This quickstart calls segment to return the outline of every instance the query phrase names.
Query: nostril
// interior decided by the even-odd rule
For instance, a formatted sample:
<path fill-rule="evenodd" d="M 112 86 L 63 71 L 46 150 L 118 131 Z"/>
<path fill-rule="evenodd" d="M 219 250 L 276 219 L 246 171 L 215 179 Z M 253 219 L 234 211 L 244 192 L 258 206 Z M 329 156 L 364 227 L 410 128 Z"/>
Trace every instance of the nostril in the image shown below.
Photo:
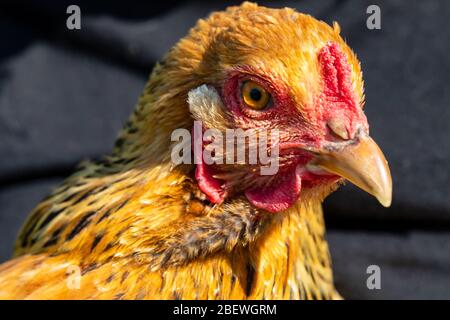
<path fill-rule="evenodd" d="M 337 118 L 333 118 L 329 120 L 328 119 L 327 124 L 328 128 L 332 131 L 332 133 L 342 139 L 347 140 L 349 139 L 349 135 L 345 125 L 342 119 Z"/>

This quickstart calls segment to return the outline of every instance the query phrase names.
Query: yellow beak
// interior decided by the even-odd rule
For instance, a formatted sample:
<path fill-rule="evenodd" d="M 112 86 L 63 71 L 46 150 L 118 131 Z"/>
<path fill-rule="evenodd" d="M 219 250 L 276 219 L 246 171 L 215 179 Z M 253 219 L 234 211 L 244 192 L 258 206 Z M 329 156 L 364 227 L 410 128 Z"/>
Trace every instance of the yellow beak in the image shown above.
<path fill-rule="evenodd" d="M 391 205 L 392 197 L 392 180 L 389 168 L 386 160 L 382 152 L 376 143 L 370 137 L 366 136 L 361 138 L 354 144 L 349 145 L 338 151 L 328 151 L 322 152 L 316 156 L 312 163 L 313 165 L 340 176 L 346 179 L 368 193 L 376 197 L 383 206 L 388 207 Z"/>

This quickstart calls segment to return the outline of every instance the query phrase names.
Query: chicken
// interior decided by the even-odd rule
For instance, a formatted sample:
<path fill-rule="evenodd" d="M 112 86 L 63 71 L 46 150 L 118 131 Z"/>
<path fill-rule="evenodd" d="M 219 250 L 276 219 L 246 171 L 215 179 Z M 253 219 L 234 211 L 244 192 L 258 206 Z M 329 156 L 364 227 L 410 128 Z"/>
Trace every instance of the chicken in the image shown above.
<path fill-rule="evenodd" d="M 392 184 L 388 166 L 383 154 L 368 134 L 368 123 L 362 109 L 364 102 L 362 73 L 357 58 L 341 37 L 338 23 L 332 26 L 288 8 L 270 9 L 250 3 L 244 3 L 200 20 L 187 36 L 178 42 L 155 67 L 132 115 L 119 135 L 112 153 L 100 161 L 81 163 L 80 168 L 36 207 L 21 230 L 16 245 L 14 258 L 0 266 L 0 298 L 7 299 L 340 299 L 333 283 L 333 273 L 325 233 L 321 201 L 345 179 L 374 195 L 385 207 L 391 203 Z M 193 163 L 173 164 L 171 153 L 174 145 L 171 135 L 177 128 L 192 129 L 194 120 L 201 121 L 207 128 L 232 129 L 279 130 L 278 172 L 265 177 L 256 170 L 261 164 L 246 165 Z"/>

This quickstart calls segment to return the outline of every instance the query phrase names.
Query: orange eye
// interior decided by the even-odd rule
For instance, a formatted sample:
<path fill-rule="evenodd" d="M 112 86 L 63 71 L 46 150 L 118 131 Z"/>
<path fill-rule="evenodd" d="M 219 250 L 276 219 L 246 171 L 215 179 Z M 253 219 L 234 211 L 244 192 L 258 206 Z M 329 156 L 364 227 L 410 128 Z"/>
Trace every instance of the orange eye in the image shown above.
<path fill-rule="evenodd" d="M 247 81 L 243 83 L 242 92 L 242 97 L 246 105 L 251 108 L 256 110 L 260 110 L 266 107 L 268 103 L 270 98 L 270 94 L 262 87 L 258 84 L 252 81 Z"/>

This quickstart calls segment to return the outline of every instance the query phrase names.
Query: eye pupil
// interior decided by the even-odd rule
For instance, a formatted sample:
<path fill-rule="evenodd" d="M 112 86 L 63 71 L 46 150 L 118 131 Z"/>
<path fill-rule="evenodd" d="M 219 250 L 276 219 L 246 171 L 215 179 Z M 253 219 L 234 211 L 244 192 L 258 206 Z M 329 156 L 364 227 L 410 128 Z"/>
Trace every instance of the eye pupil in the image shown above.
<path fill-rule="evenodd" d="M 265 108 L 269 103 L 270 97 L 269 93 L 260 85 L 252 81 L 246 81 L 243 85 L 241 91 L 243 101 L 246 105 L 248 107 L 255 110 L 261 110 Z"/>
<path fill-rule="evenodd" d="M 261 91 L 256 88 L 254 88 L 250 90 L 250 98 L 255 101 L 259 101 L 262 97 L 262 95 Z"/>

